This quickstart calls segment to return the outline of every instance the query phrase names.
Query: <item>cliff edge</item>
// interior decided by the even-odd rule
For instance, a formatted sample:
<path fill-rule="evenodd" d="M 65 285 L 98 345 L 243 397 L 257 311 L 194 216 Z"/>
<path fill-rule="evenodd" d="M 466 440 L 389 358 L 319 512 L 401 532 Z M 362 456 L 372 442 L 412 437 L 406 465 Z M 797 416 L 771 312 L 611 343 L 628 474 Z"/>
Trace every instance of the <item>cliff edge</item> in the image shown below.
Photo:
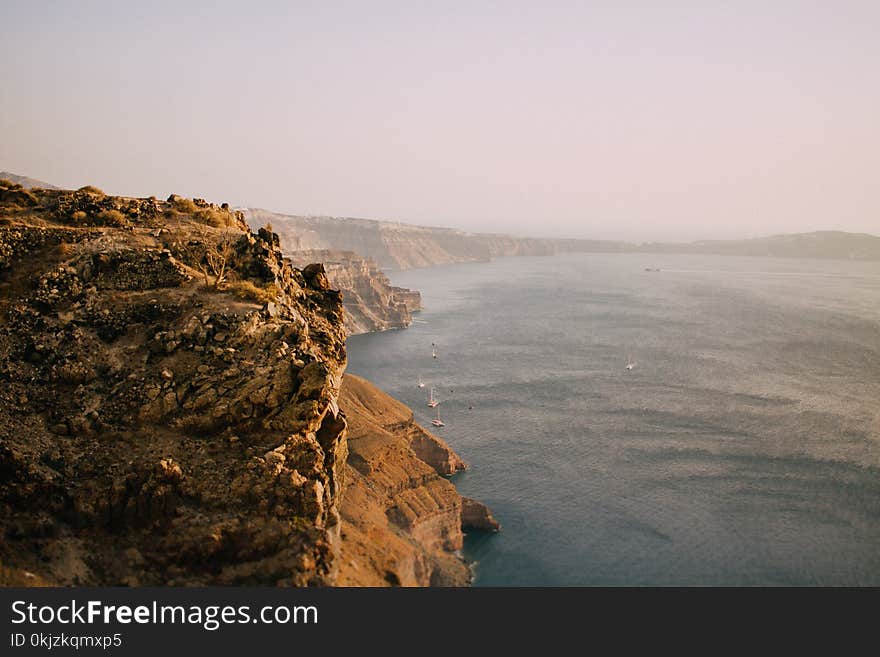
<path fill-rule="evenodd" d="M 345 376 L 345 315 L 341 292 L 332 289 L 324 265 L 312 263 L 296 268 L 282 253 L 278 235 L 263 228 L 251 234 L 241 213 L 197 199 L 114 198 L 91 186 L 75 191 L 32 189 L 0 179 L 0 537 L 0 585 L 466 585 L 470 570 L 459 555 L 463 525 L 491 529 L 484 505 L 460 497 L 446 477 L 467 467 L 449 446 L 414 422 L 411 410 L 358 377 Z"/>
<path fill-rule="evenodd" d="M 282 257 L 276 234 L 249 232 L 241 214 L 222 206 L 176 197 L 163 201 L 106 196 L 94 187 L 73 191 L 30 190 L 7 181 L 0 182 L 0 540 L 0 572 L 5 582 L 46 582 L 63 585 L 306 585 L 333 584 L 339 531 L 339 506 L 346 455 L 345 424 L 336 402 L 345 361 L 342 302 L 319 265 L 297 269 Z"/>

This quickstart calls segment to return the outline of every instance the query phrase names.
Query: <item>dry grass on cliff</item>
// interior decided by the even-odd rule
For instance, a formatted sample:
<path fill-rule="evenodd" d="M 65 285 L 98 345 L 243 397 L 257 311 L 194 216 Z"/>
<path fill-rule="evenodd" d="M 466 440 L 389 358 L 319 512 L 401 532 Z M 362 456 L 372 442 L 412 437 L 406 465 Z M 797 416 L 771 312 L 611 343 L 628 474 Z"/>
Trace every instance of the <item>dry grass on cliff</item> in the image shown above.
<path fill-rule="evenodd" d="M 229 212 L 214 208 L 200 208 L 193 213 L 194 219 L 204 224 L 217 228 L 229 227 L 232 223 L 232 219 Z"/>
<path fill-rule="evenodd" d="M 105 192 L 99 188 L 91 185 L 87 185 L 78 189 L 77 192 L 85 193 L 100 196 L 105 196 Z"/>
<path fill-rule="evenodd" d="M 129 224 L 128 218 L 120 211 L 113 209 L 99 211 L 97 214 L 92 215 L 80 210 L 74 212 L 70 215 L 70 219 L 73 224 L 79 226 L 95 226 L 124 227 Z"/>
<path fill-rule="evenodd" d="M 38 201 L 37 197 L 29 190 L 25 189 L 22 185 L 13 182 L 7 179 L 0 179 L 0 198 L 7 207 L 7 211 L 11 210 L 16 211 L 28 206 L 36 205 Z"/>
<path fill-rule="evenodd" d="M 200 208 L 190 199 L 180 197 L 176 197 L 172 202 L 173 208 L 178 212 L 186 214 L 193 214 Z"/>
<path fill-rule="evenodd" d="M 194 202 L 193 200 L 181 197 L 175 197 L 171 203 L 171 208 L 167 215 L 169 219 L 180 219 L 182 215 L 189 215 L 196 222 L 216 228 L 223 228 L 231 226 L 234 223 L 232 215 L 228 209 L 217 208 L 216 206 L 201 206 Z"/>
<path fill-rule="evenodd" d="M 116 227 L 123 227 L 128 223 L 124 214 L 120 211 L 110 209 L 112 210 L 104 210 L 98 213 L 95 218 L 100 225 Z"/>
<path fill-rule="evenodd" d="M 228 289 L 236 298 L 246 301 L 254 301 L 260 303 L 265 303 L 277 300 L 279 292 L 274 283 L 270 283 L 264 286 L 258 286 L 247 280 L 233 281 L 228 285 Z"/>

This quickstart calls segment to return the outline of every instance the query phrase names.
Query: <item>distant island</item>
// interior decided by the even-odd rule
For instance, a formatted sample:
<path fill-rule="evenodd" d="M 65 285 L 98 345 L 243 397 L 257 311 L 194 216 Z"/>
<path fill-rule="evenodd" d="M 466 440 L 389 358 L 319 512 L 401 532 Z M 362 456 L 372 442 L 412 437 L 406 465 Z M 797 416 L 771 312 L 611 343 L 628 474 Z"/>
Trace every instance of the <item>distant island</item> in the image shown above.
<path fill-rule="evenodd" d="M 864 233 L 852 233 L 840 231 L 818 231 L 807 233 L 777 235 L 768 237 L 740 240 L 712 240 L 687 243 L 651 243 L 638 245 L 635 250 L 639 252 L 660 253 L 681 253 L 788 258 L 840 259 L 857 260 L 880 260 L 880 237 Z"/>

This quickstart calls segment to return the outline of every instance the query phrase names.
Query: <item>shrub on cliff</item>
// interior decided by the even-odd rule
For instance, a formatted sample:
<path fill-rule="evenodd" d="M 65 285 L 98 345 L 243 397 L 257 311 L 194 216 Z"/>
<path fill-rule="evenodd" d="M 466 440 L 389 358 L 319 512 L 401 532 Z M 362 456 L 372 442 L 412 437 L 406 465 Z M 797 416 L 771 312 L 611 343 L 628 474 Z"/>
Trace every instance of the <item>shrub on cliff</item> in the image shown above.
<path fill-rule="evenodd" d="M 230 284 L 229 289 L 236 298 L 247 301 L 255 301 L 259 303 L 265 303 L 277 300 L 279 291 L 274 283 L 270 283 L 264 286 L 258 286 L 251 282 L 246 280 L 240 280 Z"/>
<path fill-rule="evenodd" d="M 184 216 L 173 210 L 165 216 L 169 220 L 167 227 L 170 233 L 170 246 L 176 257 L 188 266 L 196 269 L 201 273 L 206 287 L 221 289 L 227 281 L 232 258 L 235 250 L 234 245 L 237 236 L 231 229 L 231 224 L 228 219 L 220 224 L 225 229 L 219 234 L 204 217 L 187 222 Z"/>
<path fill-rule="evenodd" d="M 82 210 L 74 211 L 70 216 L 70 220 L 74 225 L 83 226 L 98 226 L 123 227 L 127 225 L 128 221 L 125 215 L 120 211 L 113 209 L 106 209 L 94 214 L 90 214 Z"/>
<path fill-rule="evenodd" d="M 187 214 L 197 221 L 215 228 L 226 228 L 232 225 L 232 215 L 228 208 L 228 204 L 224 203 L 222 208 L 210 205 L 200 199 L 193 200 L 173 194 L 167 200 L 172 205 L 171 212 L 166 214 L 169 219 L 177 218 L 181 214 Z"/>
<path fill-rule="evenodd" d="M 78 189 L 77 192 L 88 194 L 103 196 L 105 195 L 105 192 L 99 188 L 91 185 L 87 185 Z"/>
<path fill-rule="evenodd" d="M 231 226 L 231 216 L 227 211 L 219 210 L 215 208 L 201 208 L 196 210 L 193 214 L 194 219 L 210 226 L 217 228 L 225 228 Z"/>
<path fill-rule="evenodd" d="M 172 203 L 174 209 L 181 213 L 194 214 L 199 208 L 191 199 L 175 196 L 174 195 Z"/>
<path fill-rule="evenodd" d="M 101 211 L 96 217 L 96 223 L 107 226 L 120 227 L 127 225 L 127 220 L 124 214 L 117 210 L 110 209 Z"/>
<path fill-rule="evenodd" d="M 18 207 L 19 209 L 23 206 L 30 206 L 39 204 L 36 196 L 28 190 L 23 188 L 22 185 L 13 182 L 3 178 L 0 182 L 0 199 L 3 203 Z"/>

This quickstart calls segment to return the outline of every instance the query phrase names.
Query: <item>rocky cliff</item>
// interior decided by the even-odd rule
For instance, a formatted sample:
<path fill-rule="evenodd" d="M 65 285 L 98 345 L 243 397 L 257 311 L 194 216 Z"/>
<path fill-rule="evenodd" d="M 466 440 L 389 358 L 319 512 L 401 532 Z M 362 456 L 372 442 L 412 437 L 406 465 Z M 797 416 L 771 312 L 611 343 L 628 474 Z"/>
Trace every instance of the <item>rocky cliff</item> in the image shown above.
<path fill-rule="evenodd" d="M 448 445 L 414 423 L 410 411 L 359 378 L 342 379 L 346 361 L 343 296 L 332 288 L 323 264 L 296 266 L 282 254 L 278 235 L 264 229 L 251 234 L 241 213 L 200 200 L 111 197 L 92 187 L 74 191 L 30 190 L 7 181 L 0 184 L 0 585 L 192 585 L 463 584 L 469 582 L 469 568 L 457 555 L 463 525 L 491 515 L 478 503 L 463 500 L 444 477 L 465 467 Z"/>
<path fill-rule="evenodd" d="M 246 213 L 252 225 L 272 224 L 274 230 L 280 234 L 286 249 L 295 250 L 323 249 L 353 251 L 373 260 L 384 270 L 407 269 L 441 264 L 486 261 L 494 257 L 518 255 L 550 255 L 557 252 L 551 241 L 502 235 L 473 233 L 445 228 L 418 226 L 408 224 L 349 218 L 290 216 L 259 209 L 248 209 Z"/>
<path fill-rule="evenodd" d="M 342 303 L 319 265 L 299 270 L 283 259 L 276 235 L 249 232 L 240 214 L 201 201 L 112 198 L 91 187 L 76 192 L 29 190 L 5 183 L 0 184 L 0 545 L 0 562 L 5 581 L 45 581 L 58 584 L 277 584 L 300 585 L 333 583 L 339 531 L 339 504 L 346 453 L 345 424 L 336 402 L 345 361 Z"/>
<path fill-rule="evenodd" d="M 346 488 L 341 511 L 343 520 L 338 584 L 357 586 L 410 585 L 466 585 L 471 579 L 470 569 L 457 553 L 463 545 L 463 525 L 493 532 L 500 528 L 484 505 L 460 496 L 451 482 L 443 477 L 465 469 L 466 465 L 446 443 L 414 422 L 411 410 L 361 378 L 345 374 L 339 402 L 347 418 L 349 455 L 345 478 Z"/>
<path fill-rule="evenodd" d="M 483 261 L 502 256 L 535 255 L 551 255 L 559 253 L 638 253 L 722 255 L 763 257 L 862 260 L 880 261 L 880 237 L 875 235 L 830 231 L 783 235 L 743 240 L 710 240 L 685 243 L 636 243 L 620 241 L 582 239 L 522 238 L 507 235 L 472 233 L 449 229 L 361 219 L 284 215 L 263 210 L 248 210 L 247 214 L 255 220 L 272 222 L 285 242 L 304 249 L 338 249 L 351 250 L 374 259 L 380 267 L 387 270 L 466 262 Z"/>
<path fill-rule="evenodd" d="M 394 286 L 373 260 L 348 251 L 310 250 L 284 251 L 296 267 L 318 262 L 323 263 L 331 286 L 342 291 L 345 310 L 345 326 L 349 335 L 409 326 L 412 321 L 412 313 L 421 309 L 421 297 L 418 291 Z M 282 238 L 282 248 L 286 245 Z"/>

